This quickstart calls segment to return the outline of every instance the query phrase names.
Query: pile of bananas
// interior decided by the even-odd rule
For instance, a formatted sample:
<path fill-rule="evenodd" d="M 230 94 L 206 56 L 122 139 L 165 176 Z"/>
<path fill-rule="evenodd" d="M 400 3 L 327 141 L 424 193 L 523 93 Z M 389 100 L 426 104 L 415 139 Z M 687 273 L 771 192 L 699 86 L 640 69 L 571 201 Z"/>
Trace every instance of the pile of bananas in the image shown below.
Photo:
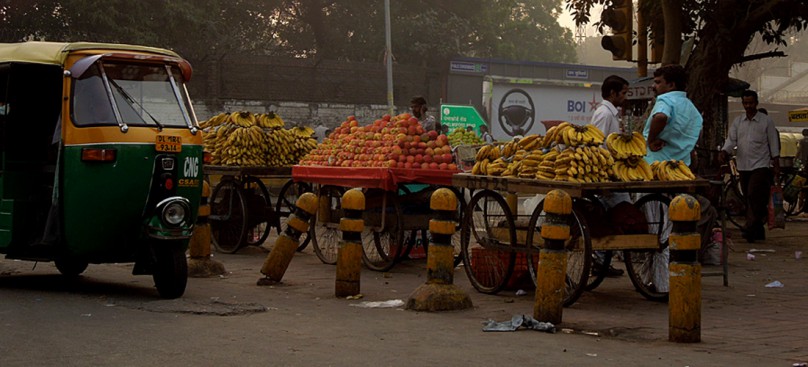
<path fill-rule="evenodd" d="M 608 182 L 612 173 L 612 167 L 615 163 L 611 155 L 606 149 L 592 145 L 584 145 L 586 146 L 567 147 L 559 153 L 555 159 L 552 173 L 548 170 L 541 171 L 537 174 L 537 178 L 544 179 L 550 179 L 558 181 L 563 181 L 587 183 L 596 182 Z M 551 179 L 550 173 L 554 174 Z M 542 177 L 538 176 L 543 172 Z"/>
<path fill-rule="evenodd" d="M 290 129 L 283 129 L 284 121 L 276 114 L 271 112 L 266 114 L 253 114 L 249 112 L 234 112 L 229 114 L 221 113 L 199 124 L 205 131 L 203 138 L 205 149 L 213 155 L 212 165 L 259 166 L 281 167 L 295 164 L 311 150 L 317 146 L 316 139 L 312 138 L 313 129 L 306 127 L 297 127 Z"/>
<path fill-rule="evenodd" d="M 650 165 L 650 168 L 655 178 L 660 181 L 671 181 L 690 180 L 694 180 L 695 176 L 684 162 L 680 160 L 668 160 L 664 161 L 657 161 Z"/>
<path fill-rule="evenodd" d="M 603 132 L 595 126 L 590 124 L 586 125 L 576 125 L 568 122 L 564 122 L 556 126 L 551 127 L 544 136 L 542 145 L 545 147 L 550 147 L 552 143 L 563 144 L 567 146 L 592 145 L 601 145 L 605 139 Z"/>
<path fill-rule="evenodd" d="M 634 131 L 635 132 L 622 134 L 614 133 L 610 134 L 606 139 L 606 144 L 613 157 L 619 160 L 626 159 L 630 157 L 644 157 L 647 152 L 645 139 L 641 133 Z"/>
<path fill-rule="evenodd" d="M 472 174 L 517 177 L 528 177 L 532 178 L 535 174 L 538 161 L 543 154 L 540 148 L 541 137 L 535 134 L 526 136 L 521 139 L 515 139 L 501 145 L 485 145 L 478 150 L 475 158 L 476 162 L 472 170 Z M 525 159 L 527 159 L 527 164 L 523 164 Z"/>
<path fill-rule="evenodd" d="M 614 176 L 621 181 L 627 182 L 634 181 L 650 181 L 654 179 L 654 175 L 650 165 L 641 157 L 637 156 L 632 156 L 626 159 L 616 160 L 613 168 Z"/>

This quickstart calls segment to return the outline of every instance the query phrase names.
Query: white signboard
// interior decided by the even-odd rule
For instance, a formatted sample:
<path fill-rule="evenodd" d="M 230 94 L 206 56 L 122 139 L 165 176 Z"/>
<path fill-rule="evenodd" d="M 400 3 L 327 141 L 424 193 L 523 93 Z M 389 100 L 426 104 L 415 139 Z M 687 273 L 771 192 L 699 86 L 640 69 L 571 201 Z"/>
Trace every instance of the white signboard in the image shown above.
<path fill-rule="evenodd" d="M 494 83 L 490 103 L 490 118 L 492 135 L 498 140 L 509 140 L 515 135 L 544 134 L 546 129 L 563 121 L 567 121 L 575 124 L 582 125 L 590 123 L 593 112 L 602 100 L 599 85 L 581 86 L 568 86 L 527 84 L 523 85 L 506 83 Z"/>

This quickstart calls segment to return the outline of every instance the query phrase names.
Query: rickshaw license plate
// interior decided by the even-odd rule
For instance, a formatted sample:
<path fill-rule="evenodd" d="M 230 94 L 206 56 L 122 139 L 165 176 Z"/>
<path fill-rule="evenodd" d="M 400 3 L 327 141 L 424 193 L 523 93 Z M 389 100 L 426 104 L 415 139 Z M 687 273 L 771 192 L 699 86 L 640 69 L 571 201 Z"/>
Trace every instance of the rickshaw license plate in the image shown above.
<path fill-rule="evenodd" d="M 181 136 L 165 135 L 157 135 L 155 147 L 157 152 L 181 152 L 182 145 Z"/>

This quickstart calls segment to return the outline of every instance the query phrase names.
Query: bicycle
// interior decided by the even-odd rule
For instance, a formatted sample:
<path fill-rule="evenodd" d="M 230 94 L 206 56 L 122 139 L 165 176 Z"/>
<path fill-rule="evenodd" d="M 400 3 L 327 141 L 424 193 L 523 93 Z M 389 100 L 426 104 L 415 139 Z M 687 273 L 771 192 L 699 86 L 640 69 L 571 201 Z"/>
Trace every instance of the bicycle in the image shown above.
<path fill-rule="evenodd" d="M 791 167 L 781 167 L 780 173 L 777 184 L 783 189 L 783 208 L 786 216 L 792 216 L 797 215 L 803 212 L 805 208 L 805 193 L 804 191 L 805 177 L 801 175 L 798 167 L 789 166 Z"/>

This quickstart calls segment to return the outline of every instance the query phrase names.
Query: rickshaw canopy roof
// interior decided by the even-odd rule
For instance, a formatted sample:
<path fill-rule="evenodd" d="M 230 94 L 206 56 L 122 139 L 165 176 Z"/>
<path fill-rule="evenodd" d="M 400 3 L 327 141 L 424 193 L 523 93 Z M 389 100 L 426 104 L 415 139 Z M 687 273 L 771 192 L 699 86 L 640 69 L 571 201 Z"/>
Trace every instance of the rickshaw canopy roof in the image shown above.
<path fill-rule="evenodd" d="M 31 42 L 11 43 L 0 43 L 0 63 L 11 62 L 19 62 L 60 65 L 64 65 L 65 60 L 70 53 L 74 51 L 90 50 L 111 51 L 130 51 L 148 53 L 182 59 L 177 53 L 166 49 L 144 46 L 121 44 L 82 42 L 67 43 L 55 42 L 41 42 L 29 41 Z"/>

